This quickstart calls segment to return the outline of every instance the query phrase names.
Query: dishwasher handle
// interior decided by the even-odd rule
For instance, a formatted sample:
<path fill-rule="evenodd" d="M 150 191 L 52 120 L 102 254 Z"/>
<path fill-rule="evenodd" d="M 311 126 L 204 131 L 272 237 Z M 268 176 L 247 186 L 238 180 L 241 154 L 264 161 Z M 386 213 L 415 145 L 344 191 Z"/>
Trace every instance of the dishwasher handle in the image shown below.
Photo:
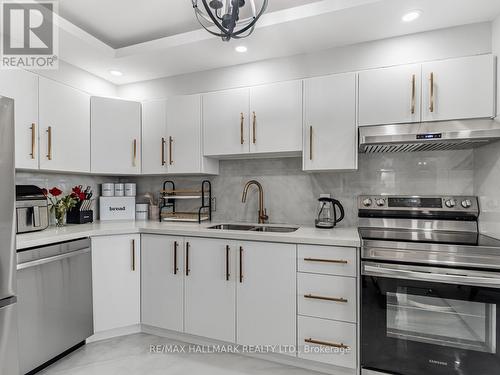
<path fill-rule="evenodd" d="M 17 270 L 21 270 L 50 263 L 61 260 L 90 252 L 90 248 L 85 248 L 75 251 L 71 252 L 39 259 L 18 264 L 17 266 Z"/>

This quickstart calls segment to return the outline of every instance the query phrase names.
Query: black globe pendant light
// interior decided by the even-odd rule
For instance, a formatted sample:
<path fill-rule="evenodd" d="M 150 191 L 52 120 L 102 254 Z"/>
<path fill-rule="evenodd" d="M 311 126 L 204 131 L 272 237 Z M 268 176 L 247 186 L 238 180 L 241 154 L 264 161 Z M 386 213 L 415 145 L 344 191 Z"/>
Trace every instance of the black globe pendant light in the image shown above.
<path fill-rule="evenodd" d="M 211 34 L 221 37 L 223 41 L 228 41 L 233 38 L 238 39 L 249 36 L 253 31 L 258 20 L 265 11 L 267 7 L 268 0 L 263 0 L 260 9 L 256 8 L 255 0 L 191 0 L 197 18 L 202 27 Z M 249 7 L 251 11 L 251 16 L 240 20 L 240 10 L 245 7 Z M 213 28 L 214 25 L 217 29 Z"/>

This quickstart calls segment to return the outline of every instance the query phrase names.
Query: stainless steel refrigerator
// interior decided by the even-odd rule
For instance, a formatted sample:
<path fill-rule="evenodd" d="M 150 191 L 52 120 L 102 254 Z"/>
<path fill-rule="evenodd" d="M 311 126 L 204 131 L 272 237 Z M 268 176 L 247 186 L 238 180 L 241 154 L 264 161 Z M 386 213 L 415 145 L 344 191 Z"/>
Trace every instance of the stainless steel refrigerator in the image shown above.
<path fill-rule="evenodd" d="M 19 375 L 18 358 L 18 339 L 16 305 L 16 262 L 15 235 L 15 178 L 14 155 L 14 100 L 0 96 L 0 375 Z"/>

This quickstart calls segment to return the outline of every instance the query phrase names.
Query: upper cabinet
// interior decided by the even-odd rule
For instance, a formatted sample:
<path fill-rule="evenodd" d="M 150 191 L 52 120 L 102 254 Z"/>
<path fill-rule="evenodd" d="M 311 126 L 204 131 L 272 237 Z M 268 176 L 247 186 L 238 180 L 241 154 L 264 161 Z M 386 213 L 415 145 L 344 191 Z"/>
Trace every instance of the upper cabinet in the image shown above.
<path fill-rule="evenodd" d="M 40 169 L 44 170 L 76 172 L 90 172 L 90 96 L 84 92 L 45 78 L 39 77 L 39 110 L 40 132 Z"/>
<path fill-rule="evenodd" d="M 177 96 L 169 98 L 166 103 L 166 109 L 168 144 L 168 172 L 175 174 L 196 174 L 201 173 L 214 174 L 218 173 L 218 161 L 208 159 L 203 156 L 202 143 L 201 102 L 201 95 L 191 95 L 187 96 Z"/>
<path fill-rule="evenodd" d="M 166 116 L 166 100 L 160 100 L 156 101 L 144 102 L 142 106 L 142 174 L 164 174 L 167 172 L 166 147 L 167 139 Z"/>
<path fill-rule="evenodd" d="M 432 62 L 422 64 L 422 79 L 423 85 L 422 98 L 422 121 L 428 121 L 495 117 L 495 92 L 496 82 L 495 77 L 496 61 L 493 55 L 481 55 L 470 57 Z"/>
<path fill-rule="evenodd" d="M 352 170 L 357 169 L 357 138 L 356 115 L 356 77 L 355 73 L 342 74 L 313 78 L 304 81 L 304 139 L 303 170 L 308 171 L 337 170 Z"/>
<path fill-rule="evenodd" d="M 302 150 L 302 81 L 290 81 L 275 84 L 252 87 L 250 89 L 250 112 L 249 116 L 250 132 L 250 137 L 249 141 L 250 149 L 250 153 L 294 153 L 299 154 Z"/>
<path fill-rule="evenodd" d="M 142 112 L 143 123 L 142 128 L 143 145 L 142 174 L 163 174 L 167 173 L 178 174 L 218 174 L 218 161 L 203 157 L 202 146 L 201 111 L 201 95 L 196 95 L 171 97 L 167 100 L 147 102 L 143 103 Z"/>
<path fill-rule="evenodd" d="M 15 159 L 16 168 L 31 169 L 38 169 L 39 165 L 38 100 L 38 76 L 29 72 L 21 70 L 0 70 L 0 95 L 9 97 L 15 100 Z"/>
<path fill-rule="evenodd" d="M 91 164 L 92 172 L 97 173 L 114 175 L 121 174 L 132 175 L 141 173 L 141 104 L 137 102 L 101 97 L 91 97 Z"/>
<path fill-rule="evenodd" d="M 420 64 L 407 65 L 359 72 L 359 126 L 428 121 L 437 121 L 495 117 L 496 88 L 495 84 L 496 58 L 490 54 L 437 61 Z"/>
<path fill-rule="evenodd" d="M 302 81 L 290 81 L 280 83 L 211 93 L 203 95 L 204 155 L 219 157 L 239 155 L 280 154 L 299 154 L 302 149 L 302 136 L 301 132 L 302 114 Z"/>
<path fill-rule="evenodd" d="M 204 156 L 218 156 L 235 155 L 248 153 L 249 149 L 249 120 L 248 116 L 249 108 L 249 93 L 247 88 L 208 93 L 203 95 L 203 124 Z"/>
<path fill-rule="evenodd" d="M 385 124 L 419 122 L 420 118 L 421 64 L 410 65 L 363 71 L 359 73 L 359 126 Z"/>

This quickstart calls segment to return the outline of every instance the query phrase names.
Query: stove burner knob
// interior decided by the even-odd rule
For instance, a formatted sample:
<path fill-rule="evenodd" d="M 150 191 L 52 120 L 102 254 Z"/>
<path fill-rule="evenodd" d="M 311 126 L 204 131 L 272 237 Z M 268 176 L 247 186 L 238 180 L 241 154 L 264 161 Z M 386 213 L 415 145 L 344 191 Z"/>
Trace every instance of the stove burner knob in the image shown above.
<path fill-rule="evenodd" d="M 385 205 L 385 199 L 381 198 L 382 199 L 377 199 L 376 202 L 377 206 L 379 206 L 380 207 Z"/>
<path fill-rule="evenodd" d="M 363 200 L 362 203 L 365 207 L 367 207 L 371 206 L 372 202 L 373 201 L 369 198 L 367 198 Z"/>
<path fill-rule="evenodd" d="M 461 202 L 462 207 L 465 208 L 469 208 L 473 205 L 472 204 L 471 200 L 466 199 Z"/>
<path fill-rule="evenodd" d="M 456 205 L 456 201 L 453 199 L 449 199 L 445 201 L 445 203 L 446 207 L 451 208 L 455 207 Z"/>

